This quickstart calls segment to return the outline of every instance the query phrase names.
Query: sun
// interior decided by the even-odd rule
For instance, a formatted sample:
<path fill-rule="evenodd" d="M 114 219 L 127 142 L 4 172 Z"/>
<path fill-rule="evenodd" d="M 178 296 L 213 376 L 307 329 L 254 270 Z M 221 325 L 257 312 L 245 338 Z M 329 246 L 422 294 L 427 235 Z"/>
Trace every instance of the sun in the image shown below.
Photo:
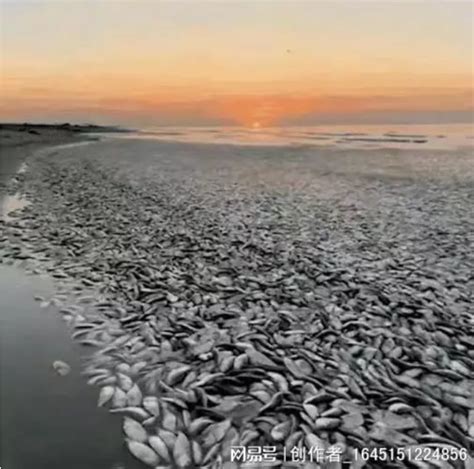
<path fill-rule="evenodd" d="M 252 128 L 255 129 L 259 129 L 261 126 L 260 122 L 256 121 L 252 123 Z"/>

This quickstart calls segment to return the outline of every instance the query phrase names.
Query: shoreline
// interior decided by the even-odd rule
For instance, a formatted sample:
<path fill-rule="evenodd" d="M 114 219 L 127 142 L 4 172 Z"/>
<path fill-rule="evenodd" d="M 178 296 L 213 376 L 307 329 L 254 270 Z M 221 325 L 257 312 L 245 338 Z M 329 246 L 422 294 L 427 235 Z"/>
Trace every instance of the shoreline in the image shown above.
<path fill-rule="evenodd" d="M 115 416 L 97 411 L 95 390 L 87 385 L 83 372 L 83 364 L 90 352 L 71 339 L 69 325 L 54 303 L 39 305 L 39 298 L 48 297 L 55 292 L 70 293 L 66 285 L 62 288 L 53 278 L 37 275 L 26 275 L 24 270 L 0 263 L 0 309 L 2 313 L 0 333 L 2 378 L 0 382 L 0 426 L 2 437 L 1 459 L 2 467 L 21 468 L 38 467 L 52 469 L 100 469 L 116 467 L 139 469 L 143 468 L 128 455 L 120 440 L 120 420 Z M 59 375 L 54 366 L 56 359 L 70 367 L 67 375 Z"/>
<path fill-rule="evenodd" d="M 32 124 L 0 123 L 0 206 L 3 205 L 4 199 L 9 181 L 15 177 L 22 164 L 27 160 L 27 158 L 39 150 L 53 146 L 64 144 L 90 140 L 98 140 L 98 136 L 91 136 L 92 131 L 94 134 L 107 133 L 126 133 L 130 130 L 116 127 L 107 126 L 103 126 L 60 124 L 55 125 L 51 124 Z"/>

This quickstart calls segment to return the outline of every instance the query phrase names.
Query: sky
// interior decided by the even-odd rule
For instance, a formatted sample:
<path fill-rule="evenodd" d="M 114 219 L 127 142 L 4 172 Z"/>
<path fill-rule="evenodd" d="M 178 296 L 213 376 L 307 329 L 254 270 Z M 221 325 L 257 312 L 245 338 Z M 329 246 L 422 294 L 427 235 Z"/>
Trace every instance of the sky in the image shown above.
<path fill-rule="evenodd" d="M 449 0 L 389 1 L 377 0 L 277 1 L 124 0 L 0 0 L 0 121 L 85 122 L 142 126 L 163 125 L 242 125 L 246 126 L 305 125 L 332 123 L 402 123 L 471 122 L 473 117 L 473 12 L 474 2 Z"/>

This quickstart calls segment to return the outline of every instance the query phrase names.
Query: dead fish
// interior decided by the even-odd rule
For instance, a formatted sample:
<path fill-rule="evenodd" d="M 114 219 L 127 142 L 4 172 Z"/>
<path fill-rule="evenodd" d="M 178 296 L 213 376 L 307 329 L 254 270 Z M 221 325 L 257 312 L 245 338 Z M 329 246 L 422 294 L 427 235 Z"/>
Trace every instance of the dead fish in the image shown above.
<path fill-rule="evenodd" d="M 220 371 L 224 373 L 225 373 L 232 369 L 234 362 L 235 358 L 232 354 L 231 356 L 226 357 L 221 361 L 220 366 Z"/>
<path fill-rule="evenodd" d="M 209 426 L 204 430 L 202 437 L 202 443 L 206 449 L 216 445 L 224 438 L 227 432 L 231 427 L 231 420 L 227 419 L 223 421 Z"/>
<path fill-rule="evenodd" d="M 122 408 L 127 406 L 127 396 L 125 392 L 120 388 L 118 387 L 113 388 L 115 389 L 114 395 L 112 401 L 112 407 L 115 408 Z"/>
<path fill-rule="evenodd" d="M 129 375 L 131 371 L 131 367 L 129 364 L 125 363 L 119 363 L 115 368 L 117 372 L 125 375 Z"/>
<path fill-rule="evenodd" d="M 307 433 L 304 438 L 308 448 L 314 449 L 318 449 L 324 451 L 325 451 L 326 446 L 325 442 L 314 434 L 312 433 Z"/>
<path fill-rule="evenodd" d="M 122 373 L 117 373 L 116 378 L 117 376 L 117 382 L 119 386 L 122 390 L 126 392 L 130 391 L 134 384 L 131 378 L 128 376 Z"/>
<path fill-rule="evenodd" d="M 208 374 L 203 377 L 198 381 L 197 381 L 190 386 L 193 388 L 199 388 L 204 386 L 212 382 L 218 378 L 222 377 L 225 375 L 221 372 L 215 372 L 217 373 L 212 373 Z"/>
<path fill-rule="evenodd" d="M 203 455 L 202 450 L 198 442 L 194 441 L 192 441 L 192 458 L 195 463 L 199 468 L 201 464 L 203 459 Z"/>
<path fill-rule="evenodd" d="M 83 346 L 89 347 L 93 347 L 98 348 L 102 346 L 102 344 L 100 341 L 92 339 L 84 339 L 79 341 L 79 344 Z"/>
<path fill-rule="evenodd" d="M 287 379 L 281 374 L 280 373 L 272 372 L 268 372 L 268 376 L 274 381 L 277 386 L 279 391 L 285 392 L 289 392 L 289 387 Z"/>
<path fill-rule="evenodd" d="M 317 430 L 328 430 L 337 428 L 341 423 L 341 420 L 338 418 L 328 418 L 324 417 L 322 418 L 317 418 L 314 425 L 314 429 Z"/>
<path fill-rule="evenodd" d="M 290 420 L 281 423 L 277 425 L 271 430 L 271 434 L 272 438 L 276 441 L 282 441 L 286 439 L 289 434 L 291 430 L 292 424 Z"/>
<path fill-rule="evenodd" d="M 214 422 L 210 419 L 205 417 L 200 417 L 191 422 L 191 423 L 189 427 L 189 433 L 194 436 L 200 434 L 201 431 L 208 426 Z"/>
<path fill-rule="evenodd" d="M 181 381 L 191 368 L 189 365 L 186 365 L 175 369 L 170 372 L 167 378 L 167 384 L 171 386 L 175 386 L 179 381 Z"/>
<path fill-rule="evenodd" d="M 165 442 L 157 435 L 151 435 L 148 440 L 149 444 L 158 455 L 160 457 L 162 461 L 166 463 L 170 461 L 170 453 L 168 448 Z"/>
<path fill-rule="evenodd" d="M 95 366 L 91 365 L 86 368 L 82 373 L 83 374 L 87 376 L 92 376 L 101 375 L 110 376 L 110 374 L 111 374 L 109 370 L 105 368 L 96 368 Z"/>
<path fill-rule="evenodd" d="M 100 375 L 92 378 L 88 380 L 87 384 L 90 385 L 101 385 L 99 386 L 114 385 L 116 382 L 116 377 L 112 376 L 108 376 Z"/>
<path fill-rule="evenodd" d="M 303 408 L 304 410 L 314 422 L 319 415 L 319 410 L 317 406 L 310 404 L 303 404 Z"/>
<path fill-rule="evenodd" d="M 391 404 L 388 410 L 395 413 L 399 413 L 410 412 L 414 410 L 413 407 L 410 406 L 404 403 L 399 402 Z"/>
<path fill-rule="evenodd" d="M 163 410 L 162 425 L 163 429 L 169 430 L 170 431 L 175 432 L 177 425 L 177 419 L 175 414 L 168 409 L 164 408 Z"/>
<path fill-rule="evenodd" d="M 265 405 L 261 407 L 258 413 L 259 415 L 267 411 L 268 410 L 272 409 L 279 405 L 282 401 L 284 396 L 287 393 L 280 391 L 273 395 L 269 402 L 268 401 Z"/>
<path fill-rule="evenodd" d="M 127 401 L 129 406 L 139 406 L 142 402 L 142 393 L 139 388 L 136 384 L 133 384 L 133 385 L 127 393 Z"/>
<path fill-rule="evenodd" d="M 57 374 L 61 376 L 65 376 L 70 373 L 71 369 L 71 368 L 68 364 L 63 361 L 59 360 L 55 360 L 52 365 Z"/>
<path fill-rule="evenodd" d="M 134 407 L 130 406 L 128 407 L 111 409 L 109 413 L 115 413 L 124 414 L 138 421 L 142 421 L 142 422 L 149 418 L 150 416 L 143 408 L 139 407 Z"/>
<path fill-rule="evenodd" d="M 115 392 L 115 387 L 113 386 L 105 386 L 101 389 L 98 401 L 98 407 L 101 407 L 110 400 L 114 396 Z"/>
<path fill-rule="evenodd" d="M 160 415 L 160 410 L 158 398 L 154 396 L 145 396 L 143 400 L 143 407 L 152 415 L 156 417 Z"/>
<path fill-rule="evenodd" d="M 233 361 L 233 369 L 237 371 L 240 370 L 248 363 L 249 359 L 248 355 L 245 353 L 243 353 L 235 358 Z"/>
<path fill-rule="evenodd" d="M 83 330 L 76 330 L 71 336 L 73 340 L 76 340 L 82 337 L 87 337 L 90 331 L 89 329 L 85 329 Z"/>
<path fill-rule="evenodd" d="M 179 468 L 183 469 L 189 466 L 192 462 L 191 444 L 185 434 L 179 431 L 177 437 L 173 451 L 173 457 L 175 462 Z"/>
<path fill-rule="evenodd" d="M 280 368 L 275 363 L 264 354 L 255 349 L 249 349 L 246 353 L 249 358 L 249 362 L 253 365 L 269 370 L 276 369 Z"/>
<path fill-rule="evenodd" d="M 158 436 L 164 441 L 167 446 L 169 450 L 172 450 L 174 447 L 176 439 L 176 434 L 171 431 L 161 428 L 159 428 L 157 432 L 157 436 Z"/>
<path fill-rule="evenodd" d="M 131 440 L 143 443 L 147 441 L 148 436 L 146 431 L 141 424 L 134 420 L 128 417 L 124 417 L 123 430 L 126 436 Z"/>
<path fill-rule="evenodd" d="M 149 466 L 154 467 L 159 464 L 159 458 L 157 454 L 148 446 L 140 442 L 132 440 L 128 440 L 127 445 L 129 450 L 136 458 L 144 463 Z"/>
<path fill-rule="evenodd" d="M 146 367 L 148 363 L 146 361 L 142 360 L 132 365 L 130 369 L 130 374 L 132 377 L 138 375 L 138 374 L 142 369 Z"/>

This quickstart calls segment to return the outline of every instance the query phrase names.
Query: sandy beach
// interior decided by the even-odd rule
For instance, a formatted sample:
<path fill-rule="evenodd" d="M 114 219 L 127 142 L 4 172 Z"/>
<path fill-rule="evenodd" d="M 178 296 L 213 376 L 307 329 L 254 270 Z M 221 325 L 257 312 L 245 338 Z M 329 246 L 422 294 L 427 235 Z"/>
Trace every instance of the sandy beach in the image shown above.
<path fill-rule="evenodd" d="M 174 451 L 172 467 L 218 467 L 220 458 L 229 461 L 231 446 L 276 444 L 280 453 L 289 441 L 308 441 L 326 448 L 337 448 L 356 468 L 355 451 L 367 447 L 434 448 L 441 445 L 472 452 L 474 440 L 473 350 L 474 258 L 473 252 L 474 158 L 469 150 L 450 151 L 383 149 L 363 150 L 179 143 L 130 138 L 104 140 L 40 153 L 28 159 L 27 169 L 10 188 L 23 194 L 32 203 L 3 225 L 0 241 L 4 261 L 96 290 L 95 306 L 63 308 L 79 342 L 97 351 L 86 370 L 100 389 L 100 404 L 123 412 L 128 449 L 149 466 L 160 463 L 159 445 L 195 447 L 191 461 L 181 466 L 179 452 Z M 131 445 L 130 435 L 144 433 L 145 439 Z M 467 467 L 459 459 L 452 467 Z M 386 467 L 409 467 L 400 462 Z M 380 467 L 374 461 L 364 467 Z"/>

